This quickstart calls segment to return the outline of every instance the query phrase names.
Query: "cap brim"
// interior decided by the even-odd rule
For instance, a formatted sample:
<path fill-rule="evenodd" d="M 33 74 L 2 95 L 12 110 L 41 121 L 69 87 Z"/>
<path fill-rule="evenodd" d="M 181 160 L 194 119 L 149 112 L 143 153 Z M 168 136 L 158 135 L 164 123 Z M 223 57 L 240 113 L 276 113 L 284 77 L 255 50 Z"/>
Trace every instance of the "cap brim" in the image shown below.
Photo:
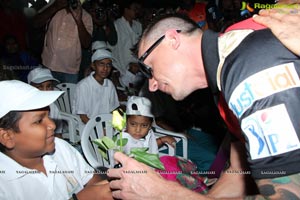
<path fill-rule="evenodd" d="M 16 111 L 23 111 L 39 109 L 48 106 L 58 99 L 64 92 L 65 91 L 40 91 L 38 90 L 27 98 L 23 103 L 15 106 L 14 109 Z"/>
<path fill-rule="evenodd" d="M 109 59 L 111 59 L 113 63 L 114 62 L 117 60 L 113 58 L 115 57 L 104 56 L 102 57 L 98 57 L 94 59 L 92 59 L 92 62 L 94 62 L 98 60 Z"/>
<path fill-rule="evenodd" d="M 52 77 L 40 77 L 42 78 L 37 78 L 31 81 L 32 82 L 38 84 L 42 83 L 46 81 L 57 81 L 55 82 L 60 83 L 60 81 Z"/>

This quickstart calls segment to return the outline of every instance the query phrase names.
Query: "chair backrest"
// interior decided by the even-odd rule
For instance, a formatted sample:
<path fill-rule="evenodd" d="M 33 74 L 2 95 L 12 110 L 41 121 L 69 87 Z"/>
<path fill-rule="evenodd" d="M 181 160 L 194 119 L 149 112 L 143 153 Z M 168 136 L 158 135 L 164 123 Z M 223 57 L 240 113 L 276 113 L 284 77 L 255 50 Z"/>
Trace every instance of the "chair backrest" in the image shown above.
<path fill-rule="evenodd" d="M 100 114 L 90 119 L 84 128 L 81 137 L 81 145 L 84 155 L 88 162 L 92 167 L 96 169 L 96 168 L 105 166 L 106 167 L 112 167 L 114 163 L 113 164 L 113 159 L 112 152 L 108 150 L 109 156 L 108 154 L 109 161 L 105 160 L 101 155 L 98 150 L 98 146 L 92 142 L 93 140 L 107 136 L 111 138 L 112 138 L 114 133 L 114 129 L 112 126 L 112 114 Z"/>
<path fill-rule="evenodd" d="M 63 95 L 62 94 L 60 98 L 58 98 L 56 102 L 60 110 L 67 113 L 72 113 L 72 106 L 75 92 L 76 86 L 76 84 L 72 83 L 61 83 L 55 86 L 57 87 L 54 89 L 58 90 L 65 91 Z"/>
<path fill-rule="evenodd" d="M 188 159 L 188 140 L 186 136 L 182 133 L 173 132 L 168 130 L 163 129 L 160 127 L 154 124 L 153 127 L 152 126 L 154 132 L 157 137 L 168 136 L 173 136 L 176 141 L 176 145 L 178 142 L 182 142 L 182 155 L 177 155 L 176 150 L 176 148 L 178 148 L 177 144 L 174 148 L 167 144 L 159 149 L 159 152 L 160 156 L 167 154 L 167 155 L 174 156 L 180 156 L 186 159 Z"/>
<path fill-rule="evenodd" d="M 84 127 L 84 125 L 79 116 L 75 115 L 60 111 L 60 117 L 63 122 L 63 132 L 62 136 L 64 139 L 68 139 L 71 144 L 76 144 L 80 141 L 82 132 Z"/>

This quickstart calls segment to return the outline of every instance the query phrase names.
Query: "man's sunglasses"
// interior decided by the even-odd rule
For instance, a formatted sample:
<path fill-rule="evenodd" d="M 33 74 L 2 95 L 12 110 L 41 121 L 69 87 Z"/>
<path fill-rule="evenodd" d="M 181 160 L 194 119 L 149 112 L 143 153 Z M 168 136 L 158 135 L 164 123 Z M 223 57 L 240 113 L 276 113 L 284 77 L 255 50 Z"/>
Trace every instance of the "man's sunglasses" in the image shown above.
<path fill-rule="evenodd" d="M 161 42 L 165 37 L 165 35 L 163 35 L 152 44 L 140 58 L 138 58 L 138 64 L 139 62 L 141 72 L 143 73 L 146 78 L 151 79 L 153 77 L 153 73 L 152 68 L 145 64 L 144 61 L 149 55 Z M 176 30 L 178 34 L 179 32 L 180 34 L 181 30 Z"/>

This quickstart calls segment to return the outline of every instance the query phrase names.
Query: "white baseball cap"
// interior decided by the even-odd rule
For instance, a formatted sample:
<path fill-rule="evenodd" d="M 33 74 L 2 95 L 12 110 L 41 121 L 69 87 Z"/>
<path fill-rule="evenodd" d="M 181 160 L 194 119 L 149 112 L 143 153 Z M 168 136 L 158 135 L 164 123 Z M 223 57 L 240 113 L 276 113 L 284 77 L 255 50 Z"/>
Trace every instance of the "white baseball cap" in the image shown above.
<path fill-rule="evenodd" d="M 151 101 L 148 99 L 144 97 L 135 96 L 131 96 L 128 100 L 126 110 L 126 115 L 137 115 L 149 117 L 153 118 L 154 117 L 151 111 Z"/>
<path fill-rule="evenodd" d="M 11 111 L 24 111 L 37 109 L 45 107 L 49 105 L 55 101 L 64 91 L 41 91 L 34 87 L 30 85 L 20 81 L 16 80 L 9 80 L 7 81 L 0 81 L 0 118 L 1 118 Z"/>
<path fill-rule="evenodd" d="M 50 70 L 44 67 L 40 66 L 30 71 L 27 77 L 27 80 L 29 84 L 32 82 L 37 84 L 42 83 L 46 81 L 55 81 L 59 83 L 59 80 L 55 79 L 52 75 Z"/>
<path fill-rule="evenodd" d="M 94 51 L 100 49 L 106 49 L 107 47 L 107 45 L 105 41 L 94 41 L 92 44 L 92 51 Z"/>
<path fill-rule="evenodd" d="M 112 60 L 113 60 L 112 53 L 109 51 L 105 49 L 99 49 L 95 51 L 92 56 L 92 60 L 91 58 L 92 62 L 93 62 L 97 60 L 102 60 L 108 58 Z"/>

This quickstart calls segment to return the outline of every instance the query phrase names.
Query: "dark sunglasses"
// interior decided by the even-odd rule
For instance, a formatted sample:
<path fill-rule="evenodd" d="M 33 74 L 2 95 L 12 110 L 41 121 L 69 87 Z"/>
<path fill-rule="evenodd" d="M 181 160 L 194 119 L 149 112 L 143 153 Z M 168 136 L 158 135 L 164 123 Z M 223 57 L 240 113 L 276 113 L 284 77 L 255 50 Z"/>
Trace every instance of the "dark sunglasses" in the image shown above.
<path fill-rule="evenodd" d="M 146 78 L 151 79 L 153 77 L 153 73 L 152 68 L 145 64 L 144 61 L 149 55 L 161 42 L 165 37 L 165 35 L 163 35 L 152 44 L 140 58 L 138 58 L 138 62 L 140 66 L 140 70 L 144 75 Z M 181 30 L 176 30 L 178 34 L 179 32 L 180 34 Z"/>

